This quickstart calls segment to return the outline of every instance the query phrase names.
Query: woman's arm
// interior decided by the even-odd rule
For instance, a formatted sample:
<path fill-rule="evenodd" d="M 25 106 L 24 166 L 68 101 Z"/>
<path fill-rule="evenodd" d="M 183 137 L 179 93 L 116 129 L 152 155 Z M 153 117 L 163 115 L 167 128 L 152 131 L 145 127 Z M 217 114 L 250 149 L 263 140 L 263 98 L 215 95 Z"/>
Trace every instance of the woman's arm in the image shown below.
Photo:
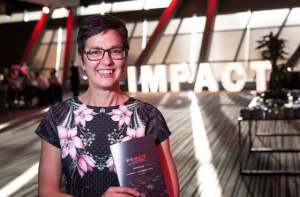
<path fill-rule="evenodd" d="M 60 149 L 55 147 L 43 139 L 42 140 L 42 145 L 40 161 L 39 165 L 38 182 L 38 192 L 40 197 L 60 197 L 69 196 L 71 195 L 61 193 L 60 190 L 60 185 L 62 176 L 61 165 L 61 151 Z"/>
<path fill-rule="evenodd" d="M 162 168 L 166 182 L 169 194 L 170 197 L 179 197 L 180 191 L 177 172 L 175 164 L 170 151 L 169 140 L 169 138 L 167 138 L 167 139 L 157 146 L 158 153 L 162 167 Z"/>

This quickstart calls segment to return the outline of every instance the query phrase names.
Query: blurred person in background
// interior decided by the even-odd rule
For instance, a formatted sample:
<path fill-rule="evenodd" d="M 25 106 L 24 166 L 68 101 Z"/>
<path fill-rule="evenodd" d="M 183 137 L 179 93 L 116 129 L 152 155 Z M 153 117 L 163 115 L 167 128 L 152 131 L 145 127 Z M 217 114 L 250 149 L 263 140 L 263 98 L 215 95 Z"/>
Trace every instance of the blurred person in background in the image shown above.
<path fill-rule="evenodd" d="M 8 91 L 7 100 L 9 107 L 10 110 L 14 110 L 18 109 L 18 101 L 20 93 L 21 85 L 21 81 L 19 77 L 18 72 L 12 68 L 11 68 L 9 72 L 6 77 L 7 82 L 8 86 Z"/>
<path fill-rule="evenodd" d="M 25 105 L 27 106 L 32 104 L 32 99 L 37 96 L 37 92 L 35 84 L 35 82 L 32 78 L 31 80 L 29 73 L 25 73 L 23 76 L 23 80 L 21 85 L 22 89 L 22 95 L 24 98 Z"/>
<path fill-rule="evenodd" d="M 4 91 L 8 91 L 9 87 L 7 78 L 8 70 L 7 68 L 3 68 L 1 74 L 2 74 L 1 81 L 2 86 L 3 90 Z"/>
<path fill-rule="evenodd" d="M 50 85 L 49 84 L 49 83 L 44 76 L 42 76 L 37 70 L 35 73 L 35 78 L 37 90 L 37 93 L 39 106 L 44 106 L 48 104 L 49 98 L 49 93 L 48 89 Z"/>
<path fill-rule="evenodd" d="M 71 61 L 71 65 L 70 69 L 71 71 L 71 75 L 70 79 L 73 95 L 73 96 L 77 96 L 79 95 L 79 91 L 80 79 L 79 70 L 77 66 L 75 65 L 75 61 L 73 60 Z"/>
<path fill-rule="evenodd" d="M 36 86 L 34 84 L 34 80 L 32 80 L 29 76 L 29 74 L 25 74 L 27 73 L 23 74 L 23 79 L 21 85 L 23 91 L 25 91 L 28 86 Z"/>
<path fill-rule="evenodd" d="M 7 109 L 5 105 L 7 102 L 7 94 L 9 86 L 8 85 L 7 79 L 6 77 L 8 72 L 7 68 L 4 68 L 0 73 L 0 115 L 2 115 L 6 113 L 7 111 Z"/>
<path fill-rule="evenodd" d="M 56 100 L 58 102 L 62 102 L 62 90 L 61 83 L 59 79 L 56 75 L 56 71 L 57 70 L 53 69 L 50 74 L 50 78 L 48 80 L 50 85 L 49 90 L 50 92 L 51 104 L 55 104 Z"/>

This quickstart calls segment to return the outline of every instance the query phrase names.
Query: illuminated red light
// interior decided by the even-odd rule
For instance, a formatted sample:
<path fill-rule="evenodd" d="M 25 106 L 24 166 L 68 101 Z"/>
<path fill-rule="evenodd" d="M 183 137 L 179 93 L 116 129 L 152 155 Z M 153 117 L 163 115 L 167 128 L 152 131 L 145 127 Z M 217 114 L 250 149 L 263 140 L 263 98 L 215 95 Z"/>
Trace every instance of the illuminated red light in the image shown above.
<path fill-rule="evenodd" d="M 50 11 L 49 7 L 45 6 L 42 8 L 43 13 L 48 14 Z"/>
<path fill-rule="evenodd" d="M 21 72 L 24 73 L 25 73 L 25 67 L 23 66 L 21 66 Z"/>

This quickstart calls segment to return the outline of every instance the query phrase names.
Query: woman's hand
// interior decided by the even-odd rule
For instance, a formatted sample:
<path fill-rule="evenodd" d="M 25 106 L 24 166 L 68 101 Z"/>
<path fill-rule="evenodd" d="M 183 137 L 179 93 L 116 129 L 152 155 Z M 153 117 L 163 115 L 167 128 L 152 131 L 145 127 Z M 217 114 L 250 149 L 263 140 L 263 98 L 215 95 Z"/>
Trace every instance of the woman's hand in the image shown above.
<path fill-rule="evenodd" d="M 126 187 L 111 187 L 109 188 L 108 188 L 106 192 L 101 196 L 104 197 L 125 197 L 136 196 L 140 196 L 140 193 L 133 189 Z"/>

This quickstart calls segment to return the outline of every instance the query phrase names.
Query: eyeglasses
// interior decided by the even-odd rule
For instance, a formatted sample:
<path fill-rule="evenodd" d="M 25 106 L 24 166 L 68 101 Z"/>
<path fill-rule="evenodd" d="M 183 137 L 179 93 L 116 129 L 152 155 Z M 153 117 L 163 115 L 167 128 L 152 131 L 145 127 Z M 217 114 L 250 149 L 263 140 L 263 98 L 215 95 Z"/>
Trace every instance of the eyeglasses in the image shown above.
<path fill-rule="evenodd" d="M 121 47 L 115 47 L 117 48 L 105 49 L 107 50 L 95 48 L 93 49 L 87 49 L 82 51 L 81 53 L 83 53 L 87 54 L 87 58 L 91 61 L 97 61 L 103 59 L 105 52 L 108 52 L 109 57 L 114 60 L 124 59 L 123 58 L 125 57 L 126 53 L 126 49 Z"/>

